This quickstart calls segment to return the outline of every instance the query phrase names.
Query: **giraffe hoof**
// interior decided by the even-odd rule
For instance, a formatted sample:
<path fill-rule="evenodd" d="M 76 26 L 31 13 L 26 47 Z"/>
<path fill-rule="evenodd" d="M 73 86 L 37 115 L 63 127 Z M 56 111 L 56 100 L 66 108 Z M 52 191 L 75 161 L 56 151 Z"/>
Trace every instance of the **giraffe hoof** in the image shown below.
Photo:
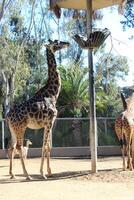
<path fill-rule="evenodd" d="M 32 180 L 31 176 L 27 176 L 26 179 L 27 180 L 29 181 Z"/>
<path fill-rule="evenodd" d="M 12 180 L 17 178 L 14 176 L 16 175 L 11 175 L 10 179 L 12 179 Z"/>
<path fill-rule="evenodd" d="M 49 167 L 47 177 L 51 177 L 52 176 L 51 169 Z"/>
<path fill-rule="evenodd" d="M 46 175 L 42 175 L 42 177 L 45 181 L 46 180 L 48 179 Z"/>

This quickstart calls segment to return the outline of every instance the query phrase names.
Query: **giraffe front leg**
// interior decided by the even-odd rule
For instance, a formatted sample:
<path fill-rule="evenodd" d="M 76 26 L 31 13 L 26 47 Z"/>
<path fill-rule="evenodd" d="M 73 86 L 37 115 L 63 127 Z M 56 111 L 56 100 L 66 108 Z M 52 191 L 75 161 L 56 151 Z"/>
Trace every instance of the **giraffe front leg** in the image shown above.
<path fill-rule="evenodd" d="M 50 153 L 47 146 L 45 146 L 42 151 L 42 155 L 41 164 L 40 170 L 41 176 L 45 179 L 47 179 L 48 176 L 51 176 L 52 172 L 51 174 L 50 161 Z M 48 172 L 47 177 L 44 173 L 44 164 L 45 156 L 46 154 L 47 162 L 47 174 Z"/>
<path fill-rule="evenodd" d="M 44 174 L 43 168 L 44 166 L 44 162 L 45 156 L 46 154 L 47 162 L 47 171 L 48 175 L 46 176 L 51 176 L 50 160 L 50 149 L 51 151 L 50 146 L 50 141 L 51 127 L 49 126 L 46 127 L 48 128 L 45 128 L 44 138 L 43 143 L 42 154 L 41 165 L 40 170 L 41 176 L 45 178 L 46 180 L 47 178 Z"/>
<path fill-rule="evenodd" d="M 51 149 L 50 148 L 50 144 L 48 144 L 47 147 L 46 151 L 47 163 L 47 172 L 48 174 L 46 175 L 50 177 L 52 174 L 50 166 L 50 153 Z"/>
<path fill-rule="evenodd" d="M 42 156 L 41 161 L 40 172 L 41 176 L 45 179 L 47 179 L 47 178 L 44 173 L 44 169 L 43 171 L 44 167 L 44 163 L 45 155 L 45 149 L 43 145 L 42 150 Z"/>

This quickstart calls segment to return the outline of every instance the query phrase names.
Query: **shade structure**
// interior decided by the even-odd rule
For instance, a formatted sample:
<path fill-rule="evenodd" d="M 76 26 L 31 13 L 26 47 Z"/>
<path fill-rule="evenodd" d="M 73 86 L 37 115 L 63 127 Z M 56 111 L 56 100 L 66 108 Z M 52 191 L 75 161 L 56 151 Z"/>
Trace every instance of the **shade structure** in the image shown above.
<path fill-rule="evenodd" d="M 90 104 L 90 137 L 91 157 L 91 171 L 94 173 L 98 172 L 97 171 L 97 134 L 96 115 L 95 95 L 94 72 L 93 65 L 93 57 L 92 52 L 93 48 L 90 48 L 91 44 L 88 40 L 92 39 L 90 37 L 92 34 L 92 14 L 94 10 L 96 10 L 107 7 L 119 4 L 122 6 L 122 4 L 126 1 L 124 0 L 50 0 L 50 9 L 54 11 L 55 14 L 59 19 L 61 15 L 60 8 L 74 9 L 78 9 L 80 10 L 84 9 L 87 10 L 87 39 L 86 44 L 84 42 L 84 46 L 89 47 L 88 50 L 88 58 L 89 78 L 89 84 Z M 75 38 L 81 47 L 83 47 L 83 39 L 78 36 L 75 35 Z M 87 45 L 88 42 L 89 45 Z"/>
<path fill-rule="evenodd" d="M 87 9 L 87 7 L 86 0 L 50 0 L 50 8 L 53 9 L 56 7 L 62 8 L 77 9 Z M 103 8 L 111 6 L 116 5 L 122 4 L 123 0 L 92 0 L 93 10 L 97 10 Z"/>

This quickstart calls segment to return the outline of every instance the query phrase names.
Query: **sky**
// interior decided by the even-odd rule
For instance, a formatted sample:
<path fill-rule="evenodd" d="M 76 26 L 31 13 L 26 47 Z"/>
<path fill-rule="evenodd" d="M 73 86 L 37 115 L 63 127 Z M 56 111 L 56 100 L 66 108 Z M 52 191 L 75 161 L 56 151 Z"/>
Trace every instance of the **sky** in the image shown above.
<path fill-rule="evenodd" d="M 101 11 L 103 14 L 103 18 L 99 22 L 95 21 L 98 23 L 98 27 L 104 29 L 102 28 L 107 28 L 110 30 L 112 37 L 113 46 L 114 52 L 115 53 L 118 55 L 122 55 L 127 57 L 129 66 L 129 74 L 126 78 L 126 81 L 119 80 L 118 83 L 121 87 L 128 86 L 130 86 L 134 84 L 134 38 L 133 40 L 129 40 L 129 37 L 133 35 L 134 35 L 134 29 L 128 29 L 127 31 L 123 31 L 123 29 L 121 24 L 120 22 L 122 18 L 123 20 L 123 16 L 118 13 L 118 6 L 114 6 L 111 10 L 111 7 L 103 9 L 101 9 Z M 53 20 L 52 23 L 54 34 L 54 40 L 56 32 L 58 32 L 57 26 Z M 106 40 L 108 48 L 107 51 L 110 52 L 111 46 L 111 41 L 110 37 Z M 58 24 L 58 20 L 56 18 L 56 20 Z M 57 34 L 57 40 L 58 38 L 59 40 L 58 36 Z M 60 38 L 60 39 L 64 39 L 65 38 Z"/>
<path fill-rule="evenodd" d="M 112 37 L 113 45 L 114 52 L 118 55 L 122 55 L 127 57 L 129 66 L 129 74 L 126 78 L 126 81 L 119 80 L 118 83 L 121 87 L 128 86 L 130 86 L 134 84 L 134 39 L 132 40 L 129 39 L 129 37 L 133 35 L 134 37 L 134 29 L 128 29 L 127 31 L 123 31 L 122 26 L 120 22 L 122 18 L 124 17 L 119 14 L 117 9 L 112 10 L 109 8 L 102 10 L 104 16 L 102 20 L 102 21 L 98 22 L 102 29 L 103 28 L 108 28 L 111 32 Z M 107 40 L 107 42 L 109 45 L 109 52 L 111 48 L 111 41 L 109 37 Z"/>

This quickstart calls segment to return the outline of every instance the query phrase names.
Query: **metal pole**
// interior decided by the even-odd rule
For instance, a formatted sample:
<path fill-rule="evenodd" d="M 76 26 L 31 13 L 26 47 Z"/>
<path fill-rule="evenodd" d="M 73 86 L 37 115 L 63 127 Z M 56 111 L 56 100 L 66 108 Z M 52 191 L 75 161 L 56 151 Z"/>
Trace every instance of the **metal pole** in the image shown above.
<path fill-rule="evenodd" d="M 2 120 L 2 149 L 4 150 L 5 149 L 4 138 L 4 120 Z"/>
<path fill-rule="evenodd" d="M 93 61 L 92 49 L 89 49 L 88 52 L 88 59 L 89 77 L 89 88 L 90 106 L 90 134 L 89 132 L 90 140 L 91 158 L 91 171 L 94 173 L 98 172 L 97 171 L 97 133 L 96 118 L 96 114 L 95 99 L 95 95 L 94 78 Z M 92 31 L 92 0 L 87 0 L 87 33 L 88 37 L 89 35 Z"/>

